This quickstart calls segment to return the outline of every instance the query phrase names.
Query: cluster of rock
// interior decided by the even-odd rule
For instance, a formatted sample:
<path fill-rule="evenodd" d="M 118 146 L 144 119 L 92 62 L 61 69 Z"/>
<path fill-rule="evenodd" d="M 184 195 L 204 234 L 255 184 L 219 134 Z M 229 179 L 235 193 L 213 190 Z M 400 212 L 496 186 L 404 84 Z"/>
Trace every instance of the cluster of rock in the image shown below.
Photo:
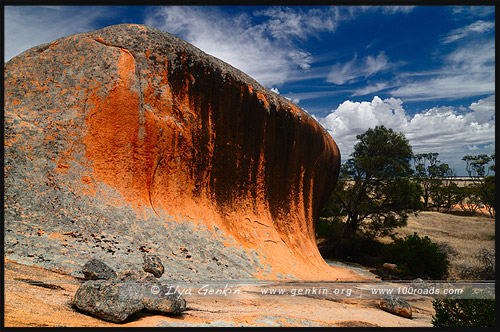
<path fill-rule="evenodd" d="M 79 287 L 72 300 L 72 304 L 76 307 L 92 314 L 102 319 L 114 322 L 123 322 L 130 316 L 144 309 L 157 312 L 171 314 L 179 314 L 186 310 L 186 302 L 182 295 L 176 292 L 172 292 L 170 287 L 157 279 L 163 275 L 164 268 L 159 257 L 147 253 L 143 255 L 145 272 L 128 270 L 117 273 L 103 262 L 92 258 L 84 265 L 82 272 L 87 280 Z"/>

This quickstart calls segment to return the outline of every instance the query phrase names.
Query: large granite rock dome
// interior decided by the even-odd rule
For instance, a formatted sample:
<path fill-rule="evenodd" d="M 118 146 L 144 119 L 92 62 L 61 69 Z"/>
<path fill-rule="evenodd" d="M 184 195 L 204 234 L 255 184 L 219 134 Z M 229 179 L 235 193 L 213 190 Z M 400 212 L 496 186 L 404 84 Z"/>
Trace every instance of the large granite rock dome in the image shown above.
<path fill-rule="evenodd" d="M 143 252 L 153 252 L 163 259 L 166 277 L 175 279 L 254 278 L 272 279 L 285 276 L 306 279 L 335 278 L 334 270 L 323 261 L 316 247 L 314 223 L 323 204 L 335 186 L 340 164 L 339 151 L 333 139 L 312 117 L 288 100 L 266 89 L 244 73 L 172 35 L 145 25 L 122 24 L 63 38 L 28 50 L 5 64 L 5 245 L 8 258 L 78 275 L 83 264 L 91 257 L 99 258 L 118 270 L 141 265 Z"/>

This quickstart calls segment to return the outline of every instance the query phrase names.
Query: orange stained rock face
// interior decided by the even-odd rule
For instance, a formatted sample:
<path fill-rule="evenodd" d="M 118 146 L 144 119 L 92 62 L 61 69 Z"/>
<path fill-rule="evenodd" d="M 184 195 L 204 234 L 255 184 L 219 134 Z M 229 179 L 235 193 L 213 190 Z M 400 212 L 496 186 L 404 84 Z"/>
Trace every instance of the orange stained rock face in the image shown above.
<path fill-rule="evenodd" d="M 166 50 L 149 40 L 138 43 L 142 48 L 130 50 L 130 44 L 115 44 L 105 36 L 74 38 L 50 45 L 52 53 L 71 39 L 81 47 L 93 47 L 105 53 L 109 69 L 105 79 L 94 73 L 95 79 L 85 80 L 85 72 L 78 90 L 86 92 L 87 100 L 83 108 L 71 110 L 76 123 L 82 123 L 81 136 L 70 149 L 63 151 L 57 160 L 57 170 L 65 175 L 72 166 L 71 160 L 90 165 L 92 172 L 83 174 L 78 181 L 82 194 L 94 195 L 96 186 L 103 183 L 117 190 L 127 205 L 139 211 L 152 210 L 158 218 L 165 219 L 169 216 L 179 216 L 195 221 L 202 220 L 213 230 L 215 226 L 246 249 L 259 252 L 261 265 L 272 270 L 270 274 L 256 267 L 254 275 L 260 278 L 275 279 L 278 274 L 289 275 L 302 279 L 328 280 L 349 277 L 330 267 L 323 261 L 316 246 L 314 223 L 323 204 L 335 185 L 340 165 L 340 153 L 334 141 L 314 119 L 287 100 L 271 93 L 243 74 L 215 63 L 209 56 L 196 53 L 187 46 Z M 125 38 L 139 38 L 151 28 L 140 26 L 136 35 Z M 20 126 L 30 128 L 31 122 L 21 122 Z M 78 158 L 77 151 L 83 151 L 85 159 Z M 220 240 L 228 246 L 235 245 L 229 241 Z"/>
<path fill-rule="evenodd" d="M 148 150 L 150 144 L 142 142 L 139 133 L 141 127 L 139 109 L 139 95 L 131 89 L 133 85 L 132 79 L 135 74 L 135 61 L 130 52 L 119 49 L 118 62 L 118 79 L 110 89 L 108 96 L 104 98 L 97 95 L 96 90 L 91 93 L 89 98 L 93 105 L 92 110 L 87 114 L 86 121 L 87 132 L 84 138 L 87 159 L 93 162 L 94 175 L 99 180 L 117 188 L 121 192 L 129 192 L 129 203 L 138 206 L 145 204 L 148 200 L 148 177 L 148 171 L 151 167 L 151 154 Z"/>
<path fill-rule="evenodd" d="M 263 103 L 266 108 L 268 108 L 270 106 L 268 102 L 266 96 L 259 92 L 257 92 L 257 98 L 259 98 Z"/>

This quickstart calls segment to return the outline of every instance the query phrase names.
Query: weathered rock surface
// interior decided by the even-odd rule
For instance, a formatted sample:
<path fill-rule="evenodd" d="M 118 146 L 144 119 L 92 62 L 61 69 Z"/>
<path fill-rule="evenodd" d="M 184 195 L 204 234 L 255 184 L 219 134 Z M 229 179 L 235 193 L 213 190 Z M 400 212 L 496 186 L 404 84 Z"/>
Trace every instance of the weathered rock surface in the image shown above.
<path fill-rule="evenodd" d="M 349 273 L 327 266 L 316 248 L 314 223 L 323 204 L 335 185 L 340 165 L 339 151 L 333 139 L 311 116 L 286 99 L 264 88 L 245 74 L 168 33 L 147 26 L 123 24 L 64 38 L 28 50 L 5 64 L 5 243 L 20 243 L 4 247 L 10 251 L 9 258 L 27 264 L 32 264 L 76 274 L 89 256 L 108 261 L 115 270 L 137 267 L 143 251 L 155 252 L 170 267 L 166 278 L 177 279 L 279 278 L 285 276 L 306 279 L 348 278 Z"/>
<path fill-rule="evenodd" d="M 91 280 L 84 283 L 79 287 L 72 300 L 73 305 L 80 309 L 90 313 L 105 320 L 116 322 L 123 322 L 131 315 L 144 309 L 169 314 L 181 314 L 186 308 L 186 302 L 182 295 L 168 290 L 169 286 L 163 283 L 158 282 L 149 274 L 133 271 L 121 271 L 115 279 L 101 280 Z M 153 287 L 157 287 L 158 291 L 151 291 Z"/>
<path fill-rule="evenodd" d="M 143 268 L 145 272 L 148 272 L 152 274 L 157 278 L 160 278 L 164 272 L 164 267 L 159 257 L 155 255 L 145 253 L 143 256 L 144 264 Z"/>
<path fill-rule="evenodd" d="M 116 278 L 116 274 L 114 270 L 101 261 L 96 259 L 91 259 L 83 266 L 82 271 L 85 279 L 93 280 L 104 279 L 111 279 Z"/>
<path fill-rule="evenodd" d="M 391 295 L 387 296 L 384 296 L 380 302 L 379 305 L 382 310 L 404 317 L 408 318 L 412 318 L 412 309 L 410 305 L 403 299 L 396 296 Z"/>

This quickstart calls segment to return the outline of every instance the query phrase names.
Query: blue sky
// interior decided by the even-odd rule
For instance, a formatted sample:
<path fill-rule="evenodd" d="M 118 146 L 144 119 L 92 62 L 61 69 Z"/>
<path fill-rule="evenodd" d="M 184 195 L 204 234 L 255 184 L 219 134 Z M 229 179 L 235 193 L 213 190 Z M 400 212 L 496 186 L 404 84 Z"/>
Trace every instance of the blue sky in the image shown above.
<path fill-rule="evenodd" d="M 348 158 L 357 140 L 356 136 L 377 125 L 384 125 L 404 134 L 409 139 L 415 153 L 438 152 L 440 160 L 452 166 L 458 175 L 466 175 L 465 164 L 461 159 L 465 154 L 492 154 L 495 148 L 495 6 L 489 6 L 259 6 L 172 6 L 168 7 L 138 6 L 5 6 L 5 61 L 34 46 L 66 36 L 120 23 L 134 23 L 147 24 L 171 33 L 193 44 L 202 50 L 223 60 L 248 74 L 265 86 L 292 100 L 312 115 L 328 130 L 339 146 L 344 161 Z"/>

